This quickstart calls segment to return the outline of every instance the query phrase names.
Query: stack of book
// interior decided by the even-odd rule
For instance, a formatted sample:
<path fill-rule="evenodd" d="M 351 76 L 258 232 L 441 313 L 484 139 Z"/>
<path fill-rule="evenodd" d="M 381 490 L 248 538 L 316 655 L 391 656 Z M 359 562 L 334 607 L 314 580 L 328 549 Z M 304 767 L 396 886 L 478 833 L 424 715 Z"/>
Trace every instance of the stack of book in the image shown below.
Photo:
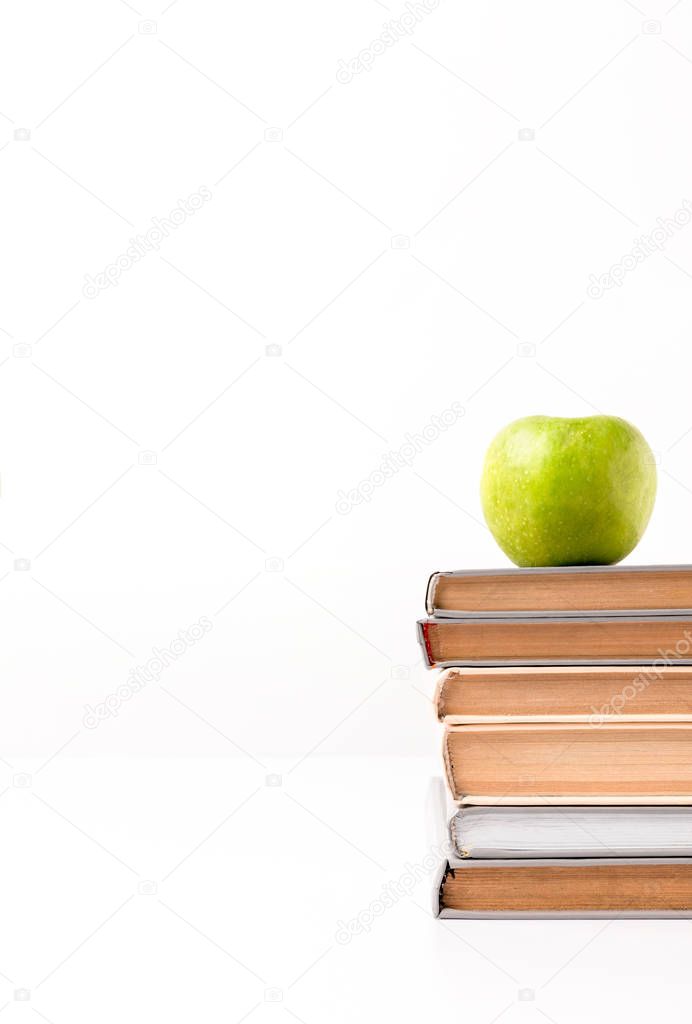
<path fill-rule="evenodd" d="M 427 618 L 417 624 L 427 666 L 442 668 L 434 701 L 444 727 L 443 760 L 452 802 L 448 814 L 448 854 L 435 890 L 435 911 L 444 917 L 533 917 L 692 916 L 692 566 L 628 567 L 615 566 L 435 573 L 428 584 Z"/>

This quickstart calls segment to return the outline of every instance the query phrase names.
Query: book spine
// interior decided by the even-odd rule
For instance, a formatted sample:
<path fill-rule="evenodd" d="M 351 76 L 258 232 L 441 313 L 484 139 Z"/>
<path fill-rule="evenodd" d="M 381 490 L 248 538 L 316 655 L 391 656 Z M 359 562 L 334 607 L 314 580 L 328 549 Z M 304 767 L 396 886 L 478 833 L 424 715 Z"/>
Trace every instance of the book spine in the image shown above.
<path fill-rule="evenodd" d="M 446 688 L 451 674 L 449 669 L 441 672 L 437 680 L 433 701 L 433 705 L 435 712 L 438 721 L 443 721 L 446 715 Z"/>
<path fill-rule="evenodd" d="M 448 787 L 453 799 L 456 800 L 460 798 L 458 794 L 452 766 L 449 744 L 450 731 L 445 728 L 443 736 L 443 744 L 442 753 L 446 779 Z"/>
<path fill-rule="evenodd" d="M 433 880 L 432 901 L 432 910 L 434 918 L 440 918 L 443 908 L 442 903 L 443 889 L 446 878 L 450 871 L 453 871 L 448 862 L 442 861 L 436 874 Z"/>
<path fill-rule="evenodd" d="M 417 623 L 417 639 L 421 646 L 423 653 L 424 662 L 427 668 L 432 668 L 434 665 L 430 644 L 428 628 L 428 622 L 420 619 Z"/>
<path fill-rule="evenodd" d="M 427 584 L 425 601 L 426 613 L 429 615 L 435 615 L 434 609 L 435 593 L 440 574 L 439 572 L 433 572 L 430 577 Z"/>
<path fill-rule="evenodd" d="M 463 826 L 463 814 L 453 814 L 449 823 L 449 836 L 455 853 L 457 857 L 464 859 L 474 856 L 473 850 L 463 845 L 464 842 L 460 827 Z"/>

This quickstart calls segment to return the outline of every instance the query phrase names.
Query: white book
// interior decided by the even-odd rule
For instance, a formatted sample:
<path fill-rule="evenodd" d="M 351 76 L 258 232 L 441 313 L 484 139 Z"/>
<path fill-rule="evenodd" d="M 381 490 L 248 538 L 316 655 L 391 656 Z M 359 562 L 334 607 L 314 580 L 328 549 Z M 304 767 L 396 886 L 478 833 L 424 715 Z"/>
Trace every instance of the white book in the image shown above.
<path fill-rule="evenodd" d="M 692 857 L 692 806 L 467 806 L 459 809 L 452 815 L 449 826 L 453 851 L 460 858 L 484 859 L 634 857 Z"/>

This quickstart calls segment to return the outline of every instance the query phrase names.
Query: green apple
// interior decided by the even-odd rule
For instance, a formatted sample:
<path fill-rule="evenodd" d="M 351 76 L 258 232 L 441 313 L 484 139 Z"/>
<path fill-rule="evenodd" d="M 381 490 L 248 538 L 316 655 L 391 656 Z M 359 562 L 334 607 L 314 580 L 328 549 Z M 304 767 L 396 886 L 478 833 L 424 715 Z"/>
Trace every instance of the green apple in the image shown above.
<path fill-rule="evenodd" d="M 511 422 L 494 438 L 486 454 L 481 483 L 482 506 L 488 526 L 503 551 L 519 566 L 549 566 L 616 563 L 633 550 L 647 526 L 655 500 L 657 479 L 654 456 L 642 434 L 633 425 L 617 417 L 601 415 L 581 418 L 531 416 Z"/>

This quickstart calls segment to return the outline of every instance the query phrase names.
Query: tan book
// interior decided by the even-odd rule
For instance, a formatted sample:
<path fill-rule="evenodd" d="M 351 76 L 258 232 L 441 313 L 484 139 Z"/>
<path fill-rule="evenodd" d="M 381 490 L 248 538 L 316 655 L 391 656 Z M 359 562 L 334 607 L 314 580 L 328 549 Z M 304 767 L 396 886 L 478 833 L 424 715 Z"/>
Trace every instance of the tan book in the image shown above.
<path fill-rule="evenodd" d="M 503 616 L 537 613 L 566 615 L 629 612 L 656 614 L 681 610 L 692 611 L 692 565 L 640 566 L 586 566 L 441 572 L 433 574 L 427 587 L 426 604 L 428 615 L 442 617 L 462 617 L 473 614 Z"/>
<path fill-rule="evenodd" d="M 449 786 L 454 799 L 470 802 L 492 799 L 500 801 L 508 797 L 525 801 L 553 797 L 606 797 L 616 804 L 619 797 L 635 797 L 644 804 L 648 798 L 688 798 L 692 791 L 692 722 L 607 722 L 599 727 L 585 723 L 544 722 L 532 724 L 473 724 L 450 726 L 444 731 L 443 756 Z"/>
<path fill-rule="evenodd" d="M 692 615 L 647 617 L 487 619 L 477 617 L 465 619 L 429 619 L 418 623 L 420 640 L 427 666 L 473 665 L 594 664 L 638 664 L 672 661 L 682 664 L 692 664 Z"/>
<path fill-rule="evenodd" d="M 481 716 L 503 717 L 509 719 L 553 716 L 580 716 L 590 721 L 599 721 L 608 716 L 617 715 L 621 720 L 633 715 L 649 718 L 663 716 L 671 719 L 692 718 L 692 667 L 676 665 L 641 666 L 553 666 L 485 668 L 454 667 L 441 671 L 436 688 L 435 705 L 438 718 L 452 725 L 472 721 Z"/>
<path fill-rule="evenodd" d="M 446 865 L 440 885 L 437 908 L 441 917 L 603 916 L 616 915 L 641 917 L 688 916 L 692 913 L 692 860 L 681 859 L 636 859 L 627 861 L 607 859 L 509 862 L 467 861 L 461 866 Z"/>

